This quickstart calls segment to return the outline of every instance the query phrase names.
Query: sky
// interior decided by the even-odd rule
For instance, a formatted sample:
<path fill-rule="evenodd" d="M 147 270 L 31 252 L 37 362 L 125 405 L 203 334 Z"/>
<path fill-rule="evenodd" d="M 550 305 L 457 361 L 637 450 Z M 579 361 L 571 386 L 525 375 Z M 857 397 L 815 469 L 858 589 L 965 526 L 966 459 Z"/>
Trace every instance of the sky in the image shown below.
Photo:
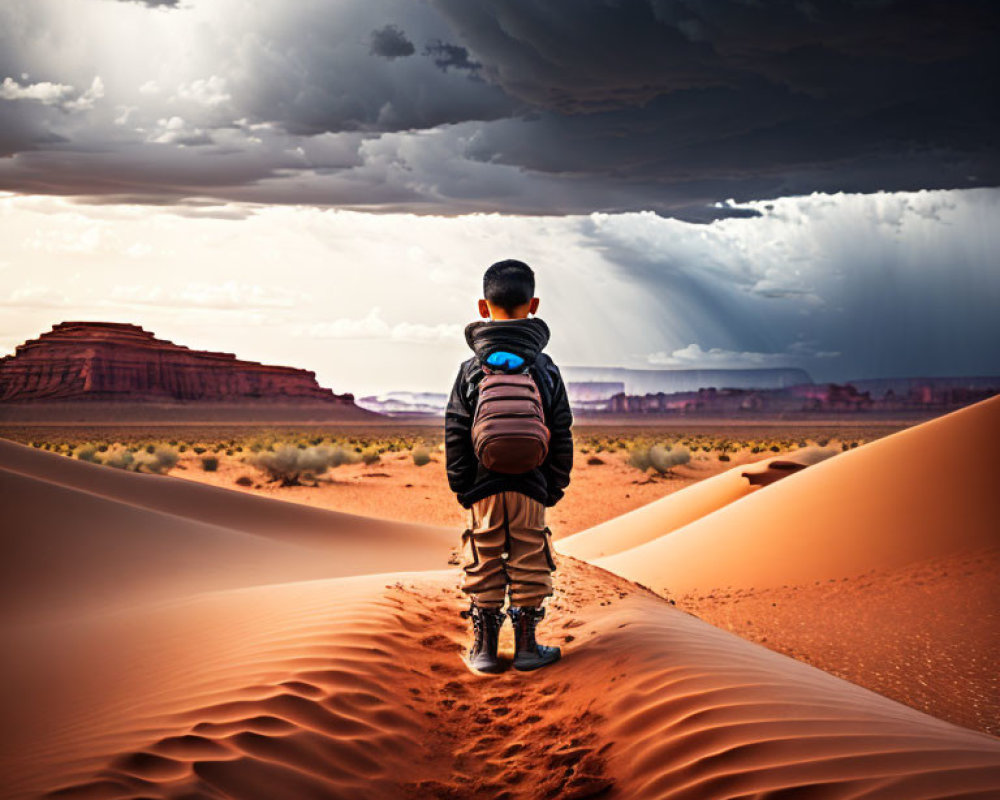
<path fill-rule="evenodd" d="M 7 0 L 0 7 L 0 354 L 68 319 L 133 322 L 180 344 L 313 370 L 334 391 L 446 390 L 467 350 L 461 330 L 474 318 L 483 270 L 496 260 L 518 257 L 535 268 L 541 316 L 553 331 L 549 351 L 559 364 L 654 368 L 796 366 L 817 379 L 1000 374 L 999 100 L 999 9 L 994 2 L 895 0 L 579 0 L 571 6 L 538 0 L 287 0 Z"/>

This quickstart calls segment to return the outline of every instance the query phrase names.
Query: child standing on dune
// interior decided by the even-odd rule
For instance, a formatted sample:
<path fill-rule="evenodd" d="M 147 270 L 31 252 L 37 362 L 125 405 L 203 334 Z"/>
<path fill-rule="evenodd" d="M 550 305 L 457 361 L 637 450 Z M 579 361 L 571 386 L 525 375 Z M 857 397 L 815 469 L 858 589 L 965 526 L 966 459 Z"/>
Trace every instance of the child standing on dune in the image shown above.
<path fill-rule="evenodd" d="M 503 606 L 509 592 L 508 614 L 514 627 L 516 649 L 513 666 L 521 671 L 540 668 L 560 659 L 560 648 L 536 643 L 535 628 L 544 615 L 543 600 L 552 594 L 552 572 L 557 568 L 544 511 L 559 502 L 570 479 L 573 459 L 572 416 L 565 386 L 558 368 L 543 349 L 549 341 L 549 328 L 535 315 L 539 304 L 532 269 L 522 261 L 506 260 L 491 265 L 484 275 L 484 298 L 477 304 L 484 320 L 467 325 L 465 339 L 475 355 L 461 364 L 446 409 L 445 434 L 448 481 L 460 504 L 471 511 L 471 525 L 463 534 L 463 591 L 470 596 L 470 608 L 462 614 L 473 619 L 474 641 L 468 653 L 468 665 L 482 672 L 499 672 L 503 667 L 497 656 L 498 635 L 505 617 Z"/>

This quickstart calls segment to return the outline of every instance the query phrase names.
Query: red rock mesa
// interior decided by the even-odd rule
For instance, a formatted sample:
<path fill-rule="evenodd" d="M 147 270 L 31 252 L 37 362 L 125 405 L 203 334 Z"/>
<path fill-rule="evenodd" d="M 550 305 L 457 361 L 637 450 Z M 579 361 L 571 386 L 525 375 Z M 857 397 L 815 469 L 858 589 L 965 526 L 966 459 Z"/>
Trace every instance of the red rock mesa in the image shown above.
<path fill-rule="evenodd" d="M 195 350 L 160 339 L 135 324 L 104 322 L 64 322 L 54 325 L 52 330 L 17 347 L 13 355 L 0 358 L 0 402 L 99 400 L 103 401 L 261 401 L 327 403 L 354 408 L 352 393 L 338 394 L 319 385 L 312 371 L 236 359 L 233 354 Z"/>

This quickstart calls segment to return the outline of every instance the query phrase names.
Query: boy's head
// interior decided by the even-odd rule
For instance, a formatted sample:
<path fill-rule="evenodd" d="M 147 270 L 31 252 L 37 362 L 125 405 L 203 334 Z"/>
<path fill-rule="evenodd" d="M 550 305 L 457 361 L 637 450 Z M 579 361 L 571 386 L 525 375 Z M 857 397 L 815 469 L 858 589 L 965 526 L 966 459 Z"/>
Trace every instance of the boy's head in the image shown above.
<path fill-rule="evenodd" d="M 484 298 L 479 300 L 479 312 L 483 318 L 500 319 L 522 319 L 537 312 L 539 299 L 534 296 L 535 284 L 533 271 L 528 265 L 518 260 L 509 259 L 494 263 L 486 271 L 483 281 Z"/>

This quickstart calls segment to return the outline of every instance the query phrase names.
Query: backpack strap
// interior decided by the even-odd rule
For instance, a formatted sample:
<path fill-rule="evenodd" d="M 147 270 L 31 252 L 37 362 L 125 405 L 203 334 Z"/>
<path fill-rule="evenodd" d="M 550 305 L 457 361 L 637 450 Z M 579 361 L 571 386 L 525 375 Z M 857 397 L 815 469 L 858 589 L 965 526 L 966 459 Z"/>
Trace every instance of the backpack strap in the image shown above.
<path fill-rule="evenodd" d="M 540 352 L 530 366 L 535 368 L 537 375 L 541 376 L 546 385 L 546 387 L 550 396 L 553 394 L 555 386 L 552 376 L 542 361 L 542 355 Z"/>

